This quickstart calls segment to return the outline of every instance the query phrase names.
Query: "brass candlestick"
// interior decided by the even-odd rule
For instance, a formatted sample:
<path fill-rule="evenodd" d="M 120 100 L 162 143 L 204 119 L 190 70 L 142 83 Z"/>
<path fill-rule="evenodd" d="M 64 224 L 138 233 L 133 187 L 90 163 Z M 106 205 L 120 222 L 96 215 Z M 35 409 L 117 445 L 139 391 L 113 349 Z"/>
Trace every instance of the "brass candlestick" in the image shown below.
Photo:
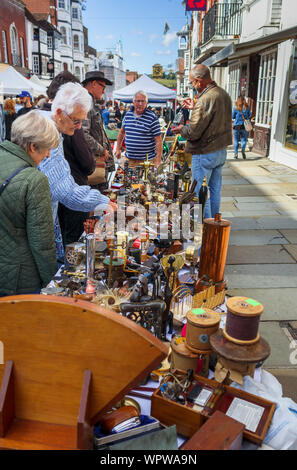
<path fill-rule="evenodd" d="M 148 180 L 148 172 L 150 168 L 151 167 L 155 165 L 149 161 L 148 154 L 146 156 L 146 160 L 144 162 L 140 163 L 144 168 L 144 182 L 146 183 Z"/>

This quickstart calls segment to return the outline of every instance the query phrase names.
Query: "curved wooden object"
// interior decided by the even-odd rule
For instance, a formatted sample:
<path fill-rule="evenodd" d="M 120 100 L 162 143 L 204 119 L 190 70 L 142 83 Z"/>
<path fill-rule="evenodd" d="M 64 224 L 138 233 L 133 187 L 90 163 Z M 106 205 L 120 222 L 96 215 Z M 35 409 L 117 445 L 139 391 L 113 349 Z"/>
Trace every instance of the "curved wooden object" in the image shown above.
<path fill-rule="evenodd" d="M 130 390 L 161 363 L 168 353 L 168 347 L 143 328 L 114 312 L 85 301 L 63 297 L 36 295 L 23 295 L 0 298 L 0 339 L 4 345 L 4 365 L 0 365 L 0 384 L 8 389 L 5 378 L 11 371 L 6 365 L 13 361 L 14 415 L 19 420 L 31 421 L 35 423 L 41 422 L 51 430 L 53 425 L 61 425 L 64 430 L 68 427 L 76 427 L 79 422 L 83 427 L 84 416 L 88 418 L 88 423 L 92 425 Z M 76 446 L 71 437 L 64 448 Z M 3 447 L 5 439 L 0 439 L 0 447 Z M 57 432 L 56 443 L 59 449 L 59 440 Z"/>

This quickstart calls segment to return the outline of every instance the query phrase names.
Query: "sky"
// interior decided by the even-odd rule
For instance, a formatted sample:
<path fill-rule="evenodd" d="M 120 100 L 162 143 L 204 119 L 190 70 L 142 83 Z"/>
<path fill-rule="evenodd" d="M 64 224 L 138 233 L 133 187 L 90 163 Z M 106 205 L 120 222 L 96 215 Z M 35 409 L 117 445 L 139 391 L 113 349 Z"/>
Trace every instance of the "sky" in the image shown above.
<path fill-rule="evenodd" d="M 152 65 L 159 63 L 166 69 L 170 64 L 175 71 L 175 64 L 177 57 L 178 40 L 176 34 L 186 22 L 185 8 L 180 0 L 86 0 L 86 9 L 83 13 L 83 23 L 88 28 L 89 38 L 89 45 L 99 51 L 103 51 L 115 48 L 120 39 L 123 45 L 123 56 L 127 69 L 141 73 L 152 74 Z M 166 35 L 163 34 L 166 22 L 168 23 L 169 29 Z"/>

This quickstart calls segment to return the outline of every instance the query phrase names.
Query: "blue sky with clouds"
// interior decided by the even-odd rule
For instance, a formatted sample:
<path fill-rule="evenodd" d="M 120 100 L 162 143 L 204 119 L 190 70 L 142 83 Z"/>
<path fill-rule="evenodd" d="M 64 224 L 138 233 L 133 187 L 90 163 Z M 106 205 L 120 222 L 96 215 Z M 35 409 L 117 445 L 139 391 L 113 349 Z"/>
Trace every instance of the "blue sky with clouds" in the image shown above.
<path fill-rule="evenodd" d="M 152 65 L 159 63 L 166 68 L 169 64 L 173 64 L 174 68 L 177 55 L 177 41 L 176 32 L 180 30 L 186 21 L 185 10 L 181 0 L 87 0 L 86 9 L 83 13 L 84 25 L 89 29 L 89 45 L 98 50 L 104 50 L 116 47 L 117 42 L 121 39 L 123 46 L 123 51 L 127 69 L 148 74 L 152 72 Z M 170 28 L 166 35 L 163 34 L 166 21 Z"/>

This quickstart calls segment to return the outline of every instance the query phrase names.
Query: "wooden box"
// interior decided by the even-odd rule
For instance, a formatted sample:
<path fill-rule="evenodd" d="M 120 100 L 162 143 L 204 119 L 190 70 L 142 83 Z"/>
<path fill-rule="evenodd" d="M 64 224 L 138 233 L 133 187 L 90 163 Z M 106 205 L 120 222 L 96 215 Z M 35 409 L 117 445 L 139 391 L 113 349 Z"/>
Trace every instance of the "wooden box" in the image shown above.
<path fill-rule="evenodd" d="M 195 385 L 201 386 L 204 392 L 209 392 L 210 396 L 208 402 L 203 406 L 198 406 L 188 402 L 182 404 L 171 400 L 162 396 L 161 390 L 163 383 L 160 386 L 154 393 L 152 397 L 151 415 L 156 418 L 165 425 L 169 425 L 176 424 L 177 432 L 186 437 L 191 437 L 207 420 L 217 410 L 233 418 L 248 409 L 255 418 L 259 416 L 259 422 L 254 430 L 246 426 L 243 434 L 246 439 L 260 445 L 264 438 L 269 427 L 273 414 L 275 410 L 276 404 L 265 399 L 230 386 L 221 384 L 215 381 L 194 374 L 193 381 L 186 394 L 184 394 L 185 398 Z M 181 371 L 175 371 L 181 380 L 185 377 L 185 373 Z M 165 380 L 165 382 L 174 380 L 170 375 Z"/>
<path fill-rule="evenodd" d="M 107 412 L 133 388 L 138 384 L 168 356 L 168 347 L 143 328 L 132 321 L 119 315 L 115 312 L 84 301 L 71 298 L 39 295 L 20 295 L 0 298 L 0 338 L 5 348 L 5 364 L 0 364 L 0 449 L 39 450 L 87 450 L 93 447 L 93 427 Z"/>
<path fill-rule="evenodd" d="M 242 443 L 244 427 L 244 424 L 241 423 L 226 415 L 220 411 L 216 411 L 191 438 L 182 445 L 180 449 L 183 450 L 240 450 Z"/>

